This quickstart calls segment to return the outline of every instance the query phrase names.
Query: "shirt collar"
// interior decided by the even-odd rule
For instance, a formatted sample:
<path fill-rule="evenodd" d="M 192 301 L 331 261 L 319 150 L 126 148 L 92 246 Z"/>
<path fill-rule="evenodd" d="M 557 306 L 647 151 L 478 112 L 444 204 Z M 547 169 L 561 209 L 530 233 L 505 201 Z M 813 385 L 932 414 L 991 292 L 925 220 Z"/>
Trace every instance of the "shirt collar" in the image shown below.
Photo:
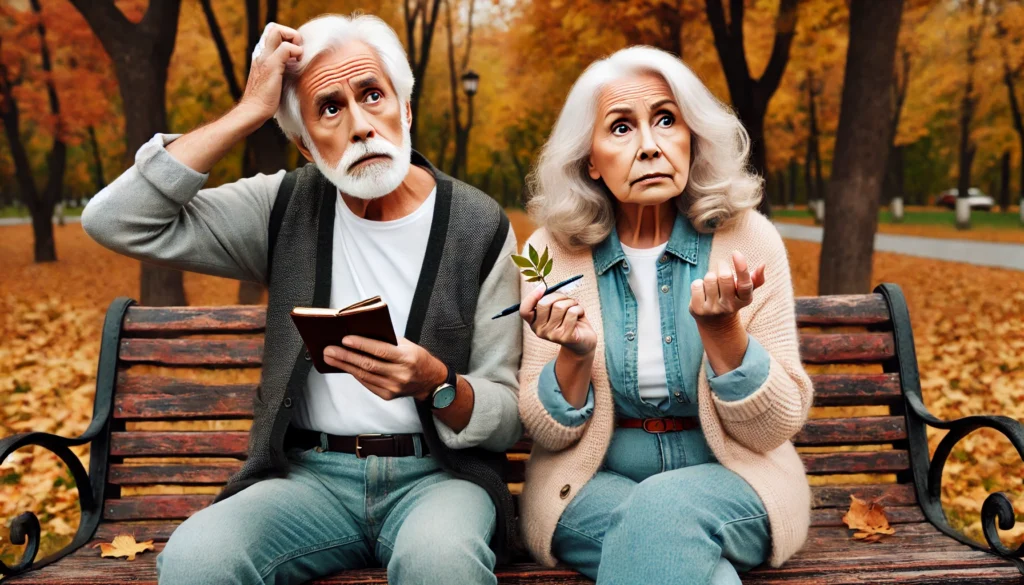
<path fill-rule="evenodd" d="M 697 265 L 697 259 L 700 234 L 693 227 L 685 215 L 678 213 L 675 220 L 665 252 L 693 265 Z M 625 260 L 625 256 L 615 227 L 614 225 L 609 236 L 595 247 L 593 252 L 596 271 L 598 275 L 603 274 L 616 264 Z"/>

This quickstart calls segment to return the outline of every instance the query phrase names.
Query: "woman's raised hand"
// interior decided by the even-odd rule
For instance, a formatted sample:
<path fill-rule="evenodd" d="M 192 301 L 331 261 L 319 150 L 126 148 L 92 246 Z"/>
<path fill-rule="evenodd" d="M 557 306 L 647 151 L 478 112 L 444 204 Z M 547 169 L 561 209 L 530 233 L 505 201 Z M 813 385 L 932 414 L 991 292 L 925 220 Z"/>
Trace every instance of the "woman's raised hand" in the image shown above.
<path fill-rule="evenodd" d="M 272 22 L 267 25 L 253 52 L 250 70 L 244 94 L 239 103 L 248 106 L 265 121 L 274 116 L 280 103 L 284 75 L 289 59 L 301 60 L 303 50 L 301 35 L 294 29 Z"/>
<path fill-rule="evenodd" d="M 689 310 L 698 322 L 709 323 L 734 314 L 752 302 L 754 291 L 765 283 L 765 265 L 761 264 L 751 272 L 745 257 L 740 251 L 734 251 L 732 256 L 735 272 L 726 260 L 720 261 L 717 271 L 712 267 L 703 279 L 694 280 L 691 286 L 691 299 Z"/>
<path fill-rule="evenodd" d="M 597 345 L 597 335 L 587 318 L 583 307 L 577 300 L 560 293 L 553 293 L 544 297 L 546 286 L 542 284 L 522 300 L 520 308 L 520 315 L 538 337 L 558 344 L 580 357 L 593 353 Z"/>

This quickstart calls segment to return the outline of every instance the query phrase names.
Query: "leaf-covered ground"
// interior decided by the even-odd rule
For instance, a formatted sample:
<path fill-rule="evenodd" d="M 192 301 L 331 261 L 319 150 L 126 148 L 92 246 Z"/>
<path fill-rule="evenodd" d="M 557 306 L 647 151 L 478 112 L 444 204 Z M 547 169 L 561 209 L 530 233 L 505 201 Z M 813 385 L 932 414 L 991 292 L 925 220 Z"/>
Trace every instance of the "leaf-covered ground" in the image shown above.
<path fill-rule="evenodd" d="M 31 234 L 29 226 L 0 227 L 0 399 L 0 437 L 33 429 L 74 437 L 86 429 L 91 413 L 99 335 L 105 308 L 116 295 L 137 296 L 139 263 L 101 249 L 76 224 L 55 228 L 59 262 L 40 266 L 31 263 Z M 896 282 L 904 288 L 910 306 L 927 404 L 939 417 L 953 418 L 970 414 L 999 413 L 1024 421 L 1024 273 L 878 253 L 874 264 L 874 282 Z M 61 464 L 43 451 L 20 450 L 0 467 L 0 558 L 12 562 L 21 551 L 8 543 L 7 525 L 14 516 L 29 509 L 37 512 L 43 524 L 46 548 L 52 550 L 70 539 L 78 522 L 77 488 Z M 973 536 L 980 539 L 979 508 L 989 492 L 1001 490 L 1011 494 L 1019 518 L 1024 520 L 1024 467 L 1006 441 L 980 431 L 964 440 L 949 460 L 943 494 L 949 516 Z M 820 246 L 806 242 L 787 242 L 797 295 L 815 295 Z M 234 303 L 238 284 L 222 279 L 186 273 L 186 294 L 191 304 L 217 305 Z M 521 243 L 531 229 L 520 212 L 511 214 Z M 1006 541 L 1024 541 L 1023 521 L 1007 537 Z M 75 452 L 87 460 L 86 447 Z M 933 449 L 939 436 L 931 436 Z"/>

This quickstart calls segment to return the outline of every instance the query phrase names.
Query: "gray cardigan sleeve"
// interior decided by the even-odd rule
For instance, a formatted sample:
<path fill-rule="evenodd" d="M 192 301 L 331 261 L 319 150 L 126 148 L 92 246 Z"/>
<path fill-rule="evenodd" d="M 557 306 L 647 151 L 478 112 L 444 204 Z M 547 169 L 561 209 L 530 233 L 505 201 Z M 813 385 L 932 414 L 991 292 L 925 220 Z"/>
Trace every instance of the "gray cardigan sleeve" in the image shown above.
<path fill-rule="evenodd" d="M 211 189 L 201 189 L 208 177 L 179 162 L 164 147 L 180 135 L 157 134 L 136 152 L 134 165 L 90 200 L 81 217 L 82 226 L 88 235 L 106 248 L 136 259 L 172 268 L 255 282 L 266 283 L 269 216 L 285 171 L 269 175 L 261 174 Z"/>
<path fill-rule="evenodd" d="M 503 309 L 520 301 L 520 273 L 509 257 L 518 251 L 514 232 L 510 229 L 504 246 L 480 290 L 477 304 L 468 373 L 463 377 L 474 389 L 474 405 L 469 423 L 461 432 L 456 433 L 435 417 L 434 421 L 439 435 L 448 447 L 456 449 L 479 446 L 492 451 L 503 452 L 517 442 L 523 433 L 518 411 L 518 372 L 522 349 L 522 321 L 515 315 L 495 320 L 491 317 Z"/>

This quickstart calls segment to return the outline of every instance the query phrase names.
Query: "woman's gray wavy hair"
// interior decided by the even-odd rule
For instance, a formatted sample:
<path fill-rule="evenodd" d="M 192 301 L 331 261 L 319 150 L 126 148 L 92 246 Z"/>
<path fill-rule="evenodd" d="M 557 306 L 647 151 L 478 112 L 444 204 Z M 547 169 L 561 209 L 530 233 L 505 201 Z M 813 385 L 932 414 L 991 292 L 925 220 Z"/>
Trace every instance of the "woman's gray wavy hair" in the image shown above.
<path fill-rule="evenodd" d="M 761 198 L 762 179 L 747 169 L 751 141 L 738 118 L 708 90 L 691 69 L 671 54 L 651 47 L 637 46 L 621 50 L 590 65 L 574 84 L 535 168 L 528 179 L 532 194 L 528 206 L 531 217 L 564 246 L 592 246 L 606 239 L 615 225 L 613 197 L 602 183 L 589 178 L 588 168 L 598 98 L 603 88 L 629 75 L 649 72 L 661 76 L 671 89 L 691 134 L 691 159 L 687 185 L 677 204 L 680 212 L 686 215 L 697 230 L 707 233 L 715 230 L 743 211 L 757 206 Z"/>

